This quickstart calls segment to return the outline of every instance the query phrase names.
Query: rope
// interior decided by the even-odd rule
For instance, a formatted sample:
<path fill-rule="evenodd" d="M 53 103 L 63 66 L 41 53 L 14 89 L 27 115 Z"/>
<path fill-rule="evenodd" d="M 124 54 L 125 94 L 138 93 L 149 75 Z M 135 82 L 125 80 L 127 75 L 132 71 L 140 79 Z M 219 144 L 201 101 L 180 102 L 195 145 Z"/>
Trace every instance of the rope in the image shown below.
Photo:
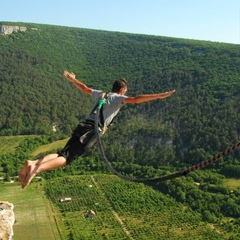
<path fill-rule="evenodd" d="M 240 140 L 239 142 L 225 150 L 226 151 L 221 152 L 206 160 L 183 171 L 183 175 L 185 175 L 189 174 L 189 173 L 205 167 L 211 164 L 212 164 L 219 159 L 225 156 L 226 156 L 235 150 L 240 146 Z"/>
<path fill-rule="evenodd" d="M 108 160 L 105 154 L 105 153 L 101 139 L 102 134 L 100 134 L 99 129 L 98 117 L 100 113 L 100 110 L 102 106 L 102 101 L 97 108 L 97 111 L 95 121 L 95 132 L 97 136 L 97 141 L 103 158 L 105 162 L 108 169 L 113 173 L 122 179 L 134 182 L 141 183 L 159 182 L 171 179 L 188 175 L 189 173 L 200 169 L 212 164 L 220 158 L 226 156 L 235 150 L 240 146 L 240 141 L 234 145 L 230 147 L 224 151 L 215 155 L 212 157 L 198 164 L 181 171 L 171 174 L 164 176 L 153 178 L 133 178 L 123 175 L 114 169 L 111 164 Z"/>

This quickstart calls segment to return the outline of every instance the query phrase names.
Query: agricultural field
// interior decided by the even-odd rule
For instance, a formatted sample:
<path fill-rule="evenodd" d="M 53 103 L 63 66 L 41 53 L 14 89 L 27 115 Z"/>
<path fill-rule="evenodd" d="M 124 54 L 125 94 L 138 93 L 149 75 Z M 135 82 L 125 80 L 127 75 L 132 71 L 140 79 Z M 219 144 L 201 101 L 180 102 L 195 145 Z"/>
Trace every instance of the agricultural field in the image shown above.
<path fill-rule="evenodd" d="M 73 240 L 85 239 L 136 240 L 160 239 L 169 240 L 184 239 L 193 240 L 238 239 L 236 238 L 229 238 L 235 230 L 229 225 L 229 229 L 224 228 L 219 224 L 211 224 L 202 221 L 199 213 L 193 211 L 186 205 L 177 202 L 168 195 L 163 194 L 147 185 L 124 181 L 113 175 L 103 174 L 94 174 L 89 175 L 60 177 L 49 180 L 37 179 L 26 189 L 22 190 L 18 183 L 8 183 L 0 182 L 0 200 L 13 203 L 15 207 L 14 210 L 16 221 L 14 225 L 14 239 L 19 240 L 27 239 L 36 240 Z M 96 213 L 90 217 L 85 215 L 90 209 Z"/>
<path fill-rule="evenodd" d="M 13 227 L 14 235 L 14 239 L 19 240 L 60 240 L 60 233 L 58 229 L 56 224 L 55 217 L 52 213 L 53 212 L 50 203 L 41 190 L 41 185 L 36 183 L 30 186 L 28 189 L 24 190 L 21 189 L 19 183 L 6 183 L 0 182 L 0 200 L 9 202 L 14 204 L 15 223 Z"/>
<path fill-rule="evenodd" d="M 229 178 L 231 179 L 227 179 L 224 184 L 227 188 L 228 187 L 230 188 L 228 189 L 235 190 L 240 187 L 240 179 Z"/>
<path fill-rule="evenodd" d="M 28 136 L 22 135 L 24 136 L 0 136 L 0 153 L 14 153 L 14 152 L 16 149 L 24 139 L 28 138 L 32 138 L 36 136 L 32 135 L 33 136 L 26 135 Z"/>
<path fill-rule="evenodd" d="M 183 239 L 192 239 L 197 240 L 204 239 L 226 239 L 224 233 L 221 229 L 215 229 L 215 226 L 202 222 L 200 216 L 183 205 L 178 203 L 168 196 L 154 190 L 150 187 L 140 184 L 124 181 L 112 175 L 87 175 L 83 176 L 79 176 L 59 178 L 48 182 L 45 186 L 45 190 L 46 194 L 52 202 L 55 209 L 60 212 L 62 220 L 59 225 L 64 235 L 64 239 L 135 239 L 139 240 L 152 239 L 162 239 L 166 240 Z M 94 218 L 89 219 L 84 217 L 84 213 L 92 209 L 96 214 Z M 60 199 L 71 199 L 61 203 Z"/>

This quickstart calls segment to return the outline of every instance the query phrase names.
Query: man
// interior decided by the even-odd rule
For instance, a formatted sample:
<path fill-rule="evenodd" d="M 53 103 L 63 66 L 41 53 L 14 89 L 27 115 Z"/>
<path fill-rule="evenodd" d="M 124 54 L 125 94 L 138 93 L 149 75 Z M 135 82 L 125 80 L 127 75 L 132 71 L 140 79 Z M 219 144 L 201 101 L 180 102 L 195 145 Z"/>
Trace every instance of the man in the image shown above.
<path fill-rule="evenodd" d="M 90 115 L 82 122 L 81 122 L 73 132 L 72 136 L 62 150 L 57 153 L 49 154 L 42 158 L 34 161 L 27 160 L 19 173 L 19 181 L 22 187 L 23 188 L 27 187 L 36 174 L 52 169 L 54 169 L 69 164 L 79 156 L 85 153 L 96 141 L 96 136 L 94 128 L 94 124 L 96 112 L 95 107 Z M 175 90 L 168 92 L 156 94 L 146 94 L 133 97 L 124 96 L 127 91 L 127 81 L 123 78 L 122 78 L 113 82 L 112 91 L 107 94 L 105 98 L 105 103 L 102 108 L 102 115 L 99 120 L 100 124 L 99 130 L 101 131 L 110 125 L 113 119 L 124 104 L 139 104 L 158 99 L 163 99 L 168 97 L 175 93 Z M 77 87 L 80 91 L 93 97 L 95 103 L 98 103 L 103 93 L 103 91 L 93 89 L 76 79 L 74 74 L 64 70 L 64 76 Z"/>

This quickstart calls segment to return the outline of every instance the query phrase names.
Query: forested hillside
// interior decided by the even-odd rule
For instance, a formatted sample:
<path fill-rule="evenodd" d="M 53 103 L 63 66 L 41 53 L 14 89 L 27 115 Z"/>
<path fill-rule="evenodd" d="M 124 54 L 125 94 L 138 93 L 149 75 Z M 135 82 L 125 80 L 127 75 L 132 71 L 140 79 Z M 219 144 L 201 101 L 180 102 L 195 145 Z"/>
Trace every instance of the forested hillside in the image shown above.
<path fill-rule="evenodd" d="M 91 87 L 98 88 L 108 91 L 113 81 L 120 77 L 125 77 L 129 82 L 129 95 L 134 95 L 142 93 L 155 93 L 176 89 L 177 93 L 170 98 L 141 105 L 124 107 L 117 120 L 118 124 L 105 138 L 106 150 L 110 160 L 116 162 L 115 166 L 127 173 L 135 169 L 135 164 L 143 166 L 149 165 L 156 168 L 170 164 L 180 167 L 197 163 L 235 143 L 239 139 L 240 129 L 239 121 L 240 111 L 239 105 L 240 99 L 240 49 L 238 45 L 180 39 L 75 28 L 45 25 L 18 23 L 4 23 L 8 25 L 18 25 L 27 27 L 27 32 L 15 32 L 9 35 L 0 35 L 0 101 L 1 105 L 0 116 L 0 135 L 23 135 L 30 134 L 51 135 L 53 125 L 57 125 L 57 134 L 67 136 L 80 120 L 84 118 L 90 111 L 92 101 L 89 97 L 82 94 L 63 77 L 62 72 L 66 69 L 75 73 L 77 77 Z M 240 170 L 239 166 L 240 152 L 236 151 L 228 157 L 228 162 L 218 161 L 219 168 L 232 176 L 238 175 Z"/>
<path fill-rule="evenodd" d="M 25 23 L 3 23 L 10 26 L 23 26 L 28 29 L 24 32 L 14 32 L 9 35 L 0 35 L 0 178 L 8 181 L 16 176 L 25 160 L 39 157 L 49 152 L 55 151 L 65 143 L 73 128 L 88 115 L 92 107 L 92 101 L 90 97 L 80 93 L 74 86 L 63 77 L 63 71 L 66 69 L 76 74 L 77 78 L 93 88 L 109 91 L 114 80 L 124 76 L 129 82 L 129 96 L 145 93 L 157 93 L 176 89 L 176 93 L 169 98 L 138 105 L 124 106 L 116 120 L 117 124 L 112 126 L 103 139 L 103 143 L 107 157 L 117 171 L 132 177 L 149 178 L 167 175 L 186 168 L 207 159 L 233 145 L 239 141 L 240 131 L 239 119 L 240 115 L 240 49 L 238 45 L 115 32 Z M 107 217 L 111 208 L 117 212 L 133 238 L 151 239 L 155 238 L 180 239 L 188 237 L 192 239 L 239 239 L 240 193 L 240 166 L 240 150 L 236 150 L 203 170 L 194 172 L 185 177 L 150 185 L 151 192 L 141 185 L 121 181 L 117 178 L 101 173 L 109 173 L 96 146 L 83 157 L 80 157 L 69 166 L 41 173 L 39 185 L 44 185 L 45 193 L 55 207 L 59 207 L 60 230 L 70 239 L 74 239 L 94 231 L 95 237 L 100 235 L 105 239 L 112 234 L 117 236 L 124 235 L 117 224 L 116 231 L 107 226 L 116 226 Z M 111 207 L 102 207 L 98 213 L 96 221 L 86 227 L 79 217 L 79 212 L 89 208 L 98 208 L 96 203 L 103 196 L 109 199 Z M 65 195 L 73 196 L 72 204 L 59 204 L 59 198 Z M 101 190 L 99 194 L 92 188 L 86 188 L 90 179 L 90 184 L 97 182 Z"/>

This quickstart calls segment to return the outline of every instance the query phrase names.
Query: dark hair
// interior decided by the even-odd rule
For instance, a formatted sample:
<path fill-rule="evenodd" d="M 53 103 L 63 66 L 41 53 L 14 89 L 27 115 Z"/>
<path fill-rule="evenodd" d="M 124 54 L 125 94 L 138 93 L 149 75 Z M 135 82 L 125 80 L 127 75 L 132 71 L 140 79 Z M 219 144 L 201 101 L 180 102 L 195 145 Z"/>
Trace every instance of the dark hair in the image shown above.
<path fill-rule="evenodd" d="M 112 92 L 114 92 L 118 93 L 120 90 L 120 89 L 124 87 L 125 88 L 127 88 L 127 80 L 125 78 L 121 78 L 117 80 L 115 80 L 115 82 L 113 84 L 112 88 Z"/>

